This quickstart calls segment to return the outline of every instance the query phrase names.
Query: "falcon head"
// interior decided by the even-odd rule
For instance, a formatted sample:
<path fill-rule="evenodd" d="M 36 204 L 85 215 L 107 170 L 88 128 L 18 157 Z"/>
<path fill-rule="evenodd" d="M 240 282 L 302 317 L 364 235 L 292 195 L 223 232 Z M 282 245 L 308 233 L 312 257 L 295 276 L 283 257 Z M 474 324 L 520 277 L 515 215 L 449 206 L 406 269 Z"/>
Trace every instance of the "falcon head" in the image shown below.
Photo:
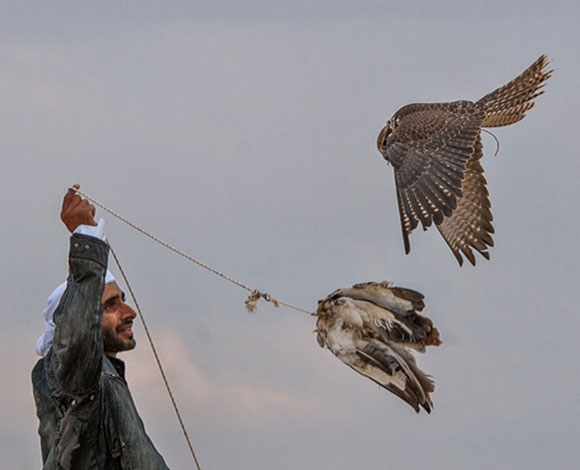
<path fill-rule="evenodd" d="M 377 139 L 377 147 L 379 151 L 383 156 L 386 160 L 387 144 L 389 137 L 395 129 L 398 123 L 398 119 L 392 119 L 387 122 L 385 126 L 380 132 Z"/>

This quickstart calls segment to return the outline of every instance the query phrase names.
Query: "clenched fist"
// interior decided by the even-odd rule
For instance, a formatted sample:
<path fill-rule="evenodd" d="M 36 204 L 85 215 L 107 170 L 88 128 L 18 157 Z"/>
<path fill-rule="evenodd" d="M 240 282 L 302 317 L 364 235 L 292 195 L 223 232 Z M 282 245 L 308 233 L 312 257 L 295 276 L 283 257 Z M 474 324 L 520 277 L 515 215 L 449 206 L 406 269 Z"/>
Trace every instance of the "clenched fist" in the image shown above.
<path fill-rule="evenodd" d="M 97 224 L 95 220 L 95 208 L 88 200 L 84 199 L 71 188 L 69 188 L 63 199 L 61 214 L 61 219 L 67 228 L 72 233 L 80 225 L 87 225 L 96 226 Z M 80 189 L 80 184 L 75 184 L 72 188 Z"/>

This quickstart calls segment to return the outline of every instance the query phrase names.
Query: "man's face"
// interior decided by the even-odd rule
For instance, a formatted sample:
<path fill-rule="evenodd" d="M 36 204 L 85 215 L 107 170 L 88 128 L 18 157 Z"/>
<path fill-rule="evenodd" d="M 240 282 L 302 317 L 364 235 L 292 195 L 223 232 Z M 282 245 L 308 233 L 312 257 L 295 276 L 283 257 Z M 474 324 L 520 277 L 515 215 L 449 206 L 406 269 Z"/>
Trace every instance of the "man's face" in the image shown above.
<path fill-rule="evenodd" d="M 130 306 L 125 303 L 125 294 L 121 291 L 115 281 L 106 285 L 102 300 L 104 307 L 104 314 L 101 321 L 105 354 L 114 358 L 118 352 L 130 350 L 134 348 L 136 344 L 132 329 L 133 321 L 136 317 L 136 313 Z"/>

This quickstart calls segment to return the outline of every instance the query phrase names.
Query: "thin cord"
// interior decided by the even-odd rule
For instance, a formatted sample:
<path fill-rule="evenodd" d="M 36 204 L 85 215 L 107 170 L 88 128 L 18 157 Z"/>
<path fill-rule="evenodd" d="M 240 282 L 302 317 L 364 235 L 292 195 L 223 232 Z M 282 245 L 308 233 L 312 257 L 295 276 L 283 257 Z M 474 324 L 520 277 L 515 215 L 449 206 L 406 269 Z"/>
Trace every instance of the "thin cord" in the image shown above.
<path fill-rule="evenodd" d="M 289 303 L 277 299 L 268 294 L 252 288 L 240 282 L 210 266 L 185 253 L 147 231 L 143 229 L 111 209 L 74 187 L 70 187 L 74 191 L 134 229 L 177 254 L 220 277 L 251 293 L 246 303 L 246 307 L 252 314 L 256 309 L 257 301 L 261 298 L 277 307 L 283 305 L 289 308 L 312 316 L 316 316 L 316 314 Z"/>
<path fill-rule="evenodd" d="M 142 312 L 133 290 L 123 269 L 115 252 L 111 246 L 110 250 L 133 300 L 143 326 L 157 364 L 179 422 L 197 469 L 201 470 L 200 465 L 186 429 L 182 418 L 168 381 L 152 338 Z"/>
<path fill-rule="evenodd" d="M 494 156 L 494 157 L 498 155 L 500 147 L 500 143 L 498 138 L 492 132 L 487 130 L 487 129 L 482 128 L 481 130 L 486 133 L 492 136 L 494 139 L 496 143 L 496 150 Z"/>

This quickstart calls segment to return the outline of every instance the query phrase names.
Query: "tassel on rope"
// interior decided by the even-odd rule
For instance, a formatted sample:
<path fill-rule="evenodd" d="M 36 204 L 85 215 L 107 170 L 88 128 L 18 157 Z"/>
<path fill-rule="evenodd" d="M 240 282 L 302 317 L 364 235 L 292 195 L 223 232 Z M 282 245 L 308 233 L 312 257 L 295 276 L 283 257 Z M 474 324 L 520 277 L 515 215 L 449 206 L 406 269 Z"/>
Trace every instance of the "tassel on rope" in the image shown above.
<path fill-rule="evenodd" d="M 256 313 L 258 305 L 258 303 L 261 298 L 268 302 L 272 303 L 277 309 L 280 305 L 280 302 L 267 293 L 263 293 L 258 290 L 254 290 L 248 297 L 246 301 L 244 302 L 246 310 L 251 314 Z"/>

